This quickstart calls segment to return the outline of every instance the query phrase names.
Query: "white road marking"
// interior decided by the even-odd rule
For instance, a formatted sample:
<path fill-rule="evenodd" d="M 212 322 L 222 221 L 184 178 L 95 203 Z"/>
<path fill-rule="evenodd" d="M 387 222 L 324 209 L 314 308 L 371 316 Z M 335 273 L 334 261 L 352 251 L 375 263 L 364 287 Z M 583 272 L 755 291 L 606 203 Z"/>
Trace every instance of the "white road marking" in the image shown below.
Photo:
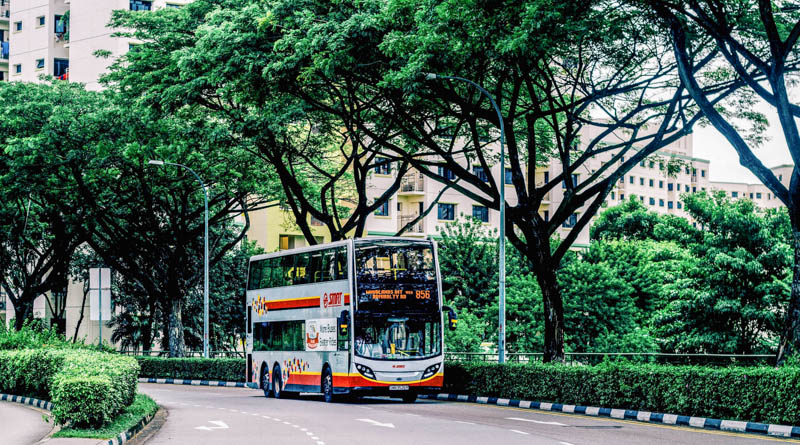
<path fill-rule="evenodd" d="M 471 425 L 475 425 L 474 423 L 465 421 L 456 420 L 455 422 L 458 423 Z"/>
<path fill-rule="evenodd" d="M 558 422 L 542 421 L 535 420 L 531 419 L 512 417 L 509 417 L 505 419 L 511 420 L 515 420 L 519 421 L 530 422 L 540 424 L 551 425 L 562 426 L 566 426 L 566 425 Z"/>
<path fill-rule="evenodd" d="M 305 433 L 309 436 L 313 436 L 313 433 L 311 432 L 307 432 Z"/>
<path fill-rule="evenodd" d="M 268 416 L 262 416 L 264 419 L 269 420 L 272 418 Z"/>
<path fill-rule="evenodd" d="M 305 431 L 303 432 L 307 431 L 307 428 L 301 428 L 301 431 Z"/>
<path fill-rule="evenodd" d="M 525 435 L 529 435 L 529 433 L 517 430 L 511 429 L 510 431 L 520 434 Z"/>
<path fill-rule="evenodd" d="M 356 420 L 372 424 L 372 425 L 377 426 L 388 428 L 395 428 L 395 426 L 391 423 L 383 423 L 370 419 L 356 419 Z"/>
<path fill-rule="evenodd" d="M 312 436 L 311 439 L 317 441 L 315 440 L 319 440 L 319 438 L 315 436 Z"/>
<path fill-rule="evenodd" d="M 229 429 L 229 427 L 222 421 L 217 420 L 219 421 L 210 421 L 208 422 L 217 426 L 210 427 L 208 426 L 203 426 L 195 427 L 195 429 L 205 430 L 208 431 L 224 429 Z"/>
<path fill-rule="evenodd" d="M 568 442 L 560 441 L 559 444 L 564 445 L 574 445 Z"/>
<path fill-rule="evenodd" d="M 281 423 L 288 425 L 292 424 L 291 423 L 286 421 L 284 421 Z"/>

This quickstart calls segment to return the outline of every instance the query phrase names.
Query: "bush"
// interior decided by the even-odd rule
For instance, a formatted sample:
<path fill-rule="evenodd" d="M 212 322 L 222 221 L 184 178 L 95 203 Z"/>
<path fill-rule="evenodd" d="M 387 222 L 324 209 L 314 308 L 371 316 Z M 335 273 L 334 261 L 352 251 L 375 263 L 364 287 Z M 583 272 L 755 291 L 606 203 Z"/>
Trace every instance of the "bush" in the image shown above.
<path fill-rule="evenodd" d="M 620 363 L 605 363 L 595 366 L 571 366 L 551 364 L 521 364 L 447 363 L 445 375 L 445 388 L 447 392 L 556 403 L 629 409 L 724 419 L 795 425 L 800 423 L 800 393 L 796 390 L 800 385 L 800 367 L 737 367 L 721 368 Z"/>
<path fill-rule="evenodd" d="M 246 369 L 246 360 L 242 358 L 218 358 L 214 359 L 194 358 L 136 357 L 141 368 L 140 377 L 211 380 L 244 382 Z"/>
<path fill-rule="evenodd" d="M 27 349 L 15 351 L 0 351 L 0 392 L 49 399 L 54 405 L 53 414 L 57 423 L 63 424 L 69 422 L 76 426 L 100 427 L 131 404 L 135 396 L 139 367 L 134 359 L 118 355 L 85 350 Z"/>

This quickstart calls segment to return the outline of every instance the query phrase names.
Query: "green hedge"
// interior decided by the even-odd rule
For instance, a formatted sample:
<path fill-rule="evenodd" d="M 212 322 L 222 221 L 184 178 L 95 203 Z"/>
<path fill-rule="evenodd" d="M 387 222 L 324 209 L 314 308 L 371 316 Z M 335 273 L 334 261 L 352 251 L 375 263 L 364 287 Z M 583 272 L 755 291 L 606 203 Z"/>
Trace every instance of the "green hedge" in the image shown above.
<path fill-rule="evenodd" d="M 242 358 L 219 358 L 213 359 L 193 358 L 135 357 L 141 368 L 140 377 L 188 379 L 213 380 L 243 382 L 245 378 L 246 368 L 246 360 Z"/>
<path fill-rule="evenodd" d="M 70 423 L 77 427 L 99 427 L 104 425 L 133 402 L 136 392 L 139 367 L 134 359 L 118 355 L 85 350 L 27 349 L 11 351 L 0 351 L 0 392 L 29 396 L 50 400 L 54 405 L 53 413 L 56 422 L 60 424 Z"/>
<path fill-rule="evenodd" d="M 445 390 L 450 393 L 469 394 L 556 403 L 629 409 L 713 418 L 795 425 L 800 423 L 800 367 L 739 367 L 721 368 L 618 363 L 593 366 L 575 366 L 540 364 L 521 364 L 447 363 L 445 370 Z"/>

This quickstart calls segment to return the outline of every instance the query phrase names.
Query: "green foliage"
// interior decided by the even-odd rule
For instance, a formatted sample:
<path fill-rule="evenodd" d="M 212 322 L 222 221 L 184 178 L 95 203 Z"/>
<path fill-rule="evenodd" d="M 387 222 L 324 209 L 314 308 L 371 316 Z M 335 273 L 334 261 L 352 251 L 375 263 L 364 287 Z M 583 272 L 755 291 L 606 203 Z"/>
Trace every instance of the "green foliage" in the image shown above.
<path fill-rule="evenodd" d="M 158 409 L 158 405 L 151 398 L 146 395 L 140 393 L 135 396 L 134 402 L 108 424 L 99 428 L 85 428 L 69 427 L 63 428 L 54 434 L 53 437 L 58 438 L 87 438 L 102 439 L 113 438 L 135 426 L 144 418 L 154 415 Z"/>
<path fill-rule="evenodd" d="M 77 344 L 66 341 L 64 337 L 56 332 L 55 328 L 45 329 L 36 321 L 26 320 L 21 329 L 7 328 L 5 323 L 0 323 L 0 350 L 30 349 L 35 348 L 76 348 L 85 347 L 85 345 L 79 343 Z"/>
<path fill-rule="evenodd" d="M 197 358 L 170 358 L 137 356 L 136 358 L 141 368 L 140 377 L 213 380 L 242 382 L 245 378 L 246 368 L 246 360 L 235 358 L 217 358 L 213 359 Z"/>
<path fill-rule="evenodd" d="M 800 383 L 800 368 L 786 366 L 781 368 L 761 367 L 740 368 L 736 367 L 720 368 L 620 363 L 605 363 L 595 366 L 570 366 L 554 364 L 514 364 L 458 363 L 448 362 L 445 367 L 445 391 L 458 394 L 473 394 L 544 402 L 629 409 L 694 416 L 792 425 L 800 422 L 800 394 L 795 390 Z"/>
<path fill-rule="evenodd" d="M 26 349 L 10 351 L 0 351 L 0 392 L 37 397 L 50 400 L 54 405 L 53 413 L 56 423 L 87 427 L 99 427 L 104 425 L 133 402 L 136 391 L 139 367 L 134 359 L 113 354 L 81 350 L 39 349 Z"/>

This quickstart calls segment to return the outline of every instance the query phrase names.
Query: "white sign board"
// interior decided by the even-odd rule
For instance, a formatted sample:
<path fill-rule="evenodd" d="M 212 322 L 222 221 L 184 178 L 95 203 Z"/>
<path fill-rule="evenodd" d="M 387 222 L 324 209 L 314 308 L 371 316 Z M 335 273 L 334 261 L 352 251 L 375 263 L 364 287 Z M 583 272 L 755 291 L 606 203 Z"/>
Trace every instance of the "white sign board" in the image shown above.
<path fill-rule="evenodd" d="M 306 351 L 337 351 L 337 318 L 327 318 L 325 319 L 311 319 L 306 321 L 305 344 Z"/>
<path fill-rule="evenodd" d="M 110 290 L 111 284 L 111 270 L 108 268 L 90 268 L 89 273 L 89 290 L 90 308 L 90 320 L 96 321 L 100 319 L 101 314 L 104 321 L 109 321 L 111 317 L 111 294 Z M 97 290 L 102 287 L 101 291 Z M 101 313 L 101 305 L 102 307 L 102 315 Z"/>

